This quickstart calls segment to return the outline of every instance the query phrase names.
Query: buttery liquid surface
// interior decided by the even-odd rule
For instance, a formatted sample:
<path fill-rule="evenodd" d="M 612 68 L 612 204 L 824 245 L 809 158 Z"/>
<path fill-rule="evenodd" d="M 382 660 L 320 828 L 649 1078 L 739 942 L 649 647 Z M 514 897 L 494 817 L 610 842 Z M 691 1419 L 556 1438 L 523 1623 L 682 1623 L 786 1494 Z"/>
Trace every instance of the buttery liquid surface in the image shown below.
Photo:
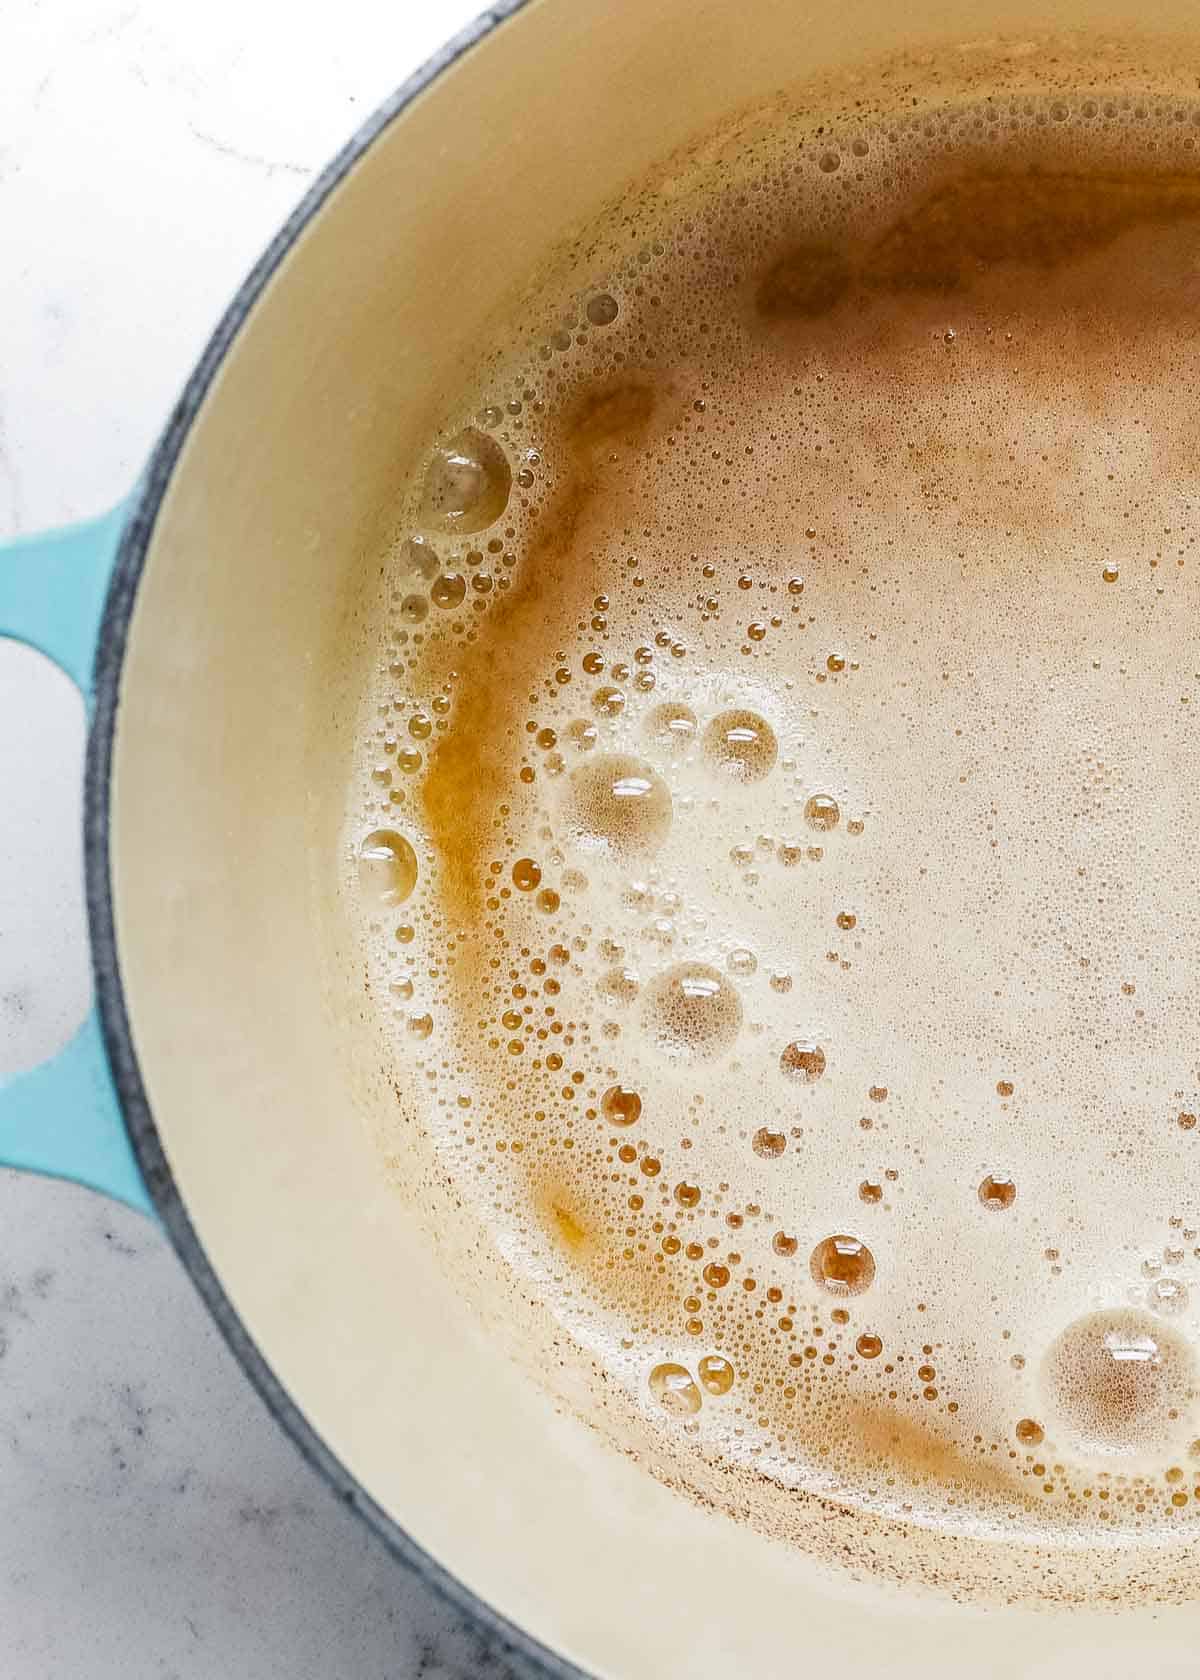
<path fill-rule="evenodd" d="M 521 1290 L 554 1319 L 688 1486 L 688 1464 L 705 1465 L 706 1486 L 814 1493 L 837 1508 L 964 1542 L 1149 1549 L 1137 1590 L 1175 1592 L 1166 1562 L 1200 1530 L 1200 980 L 1200 560 L 1195 543 L 1200 441 L 1200 106 L 1095 88 L 783 128 L 718 166 L 704 161 L 598 228 L 581 268 L 490 364 L 411 472 L 347 830 L 348 879 L 394 1078 L 427 1094 L 426 1120 L 451 1194 Z"/>

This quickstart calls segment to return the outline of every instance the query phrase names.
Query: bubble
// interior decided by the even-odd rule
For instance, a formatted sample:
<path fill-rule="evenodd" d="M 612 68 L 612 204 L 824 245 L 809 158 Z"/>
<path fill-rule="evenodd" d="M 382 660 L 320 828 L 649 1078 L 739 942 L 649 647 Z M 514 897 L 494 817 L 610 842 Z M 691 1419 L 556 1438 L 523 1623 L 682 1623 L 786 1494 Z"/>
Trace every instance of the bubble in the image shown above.
<path fill-rule="evenodd" d="M 846 660 L 844 654 L 838 651 L 832 651 L 827 655 L 826 664 L 829 673 L 839 673 L 845 669 Z"/>
<path fill-rule="evenodd" d="M 431 1014 L 426 1014 L 410 1016 L 408 1022 L 408 1032 L 415 1038 L 419 1040 L 427 1039 L 431 1034 L 433 1026 L 433 1020 Z"/>
<path fill-rule="evenodd" d="M 754 952 L 746 947 L 735 947 L 729 954 L 727 958 L 727 966 L 730 973 L 740 977 L 748 977 L 754 974 L 757 968 L 757 958 Z"/>
<path fill-rule="evenodd" d="M 879 1356 L 883 1347 L 882 1339 L 877 1335 L 870 1333 L 863 1333 L 857 1339 L 855 1345 L 857 1354 L 864 1359 L 873 1359 Z"/>
<path fill-rule="evenodd" d="M 745 709 L 733 709 L 721 713 L 712 719 L 704 735 L 705 752 L 710 762 L 736 779 L 745 782 L 759 781 L 768 774 L 775 764 L 778 752 L 775 734 L 769 723 L 755 712 Z"/>
<path fill-rule="evenodd" d="M 596 726 L 592 723 L 583 719 L 577 719 L 568 724 L 566 733 L 573 745 L 580 751 L 590 751 L 596 744 L 599 738 Z"/>
<path fill-rule="evenodd" d="M 439 557 L 431 544 L 421 535 L 413 535 L 405 542 L 402 552 L 402 565 L 406 575 L 419 578 L 426 583 L 430 582 L 440 569 Z"/>
<path fill-rule="evenodd" d="M 806 1083 L 815 1083 L 826 1070 L 826 1058 L 823 1049 L 814 1043 L 806 1040 L 796 1040 L 786 1046 L 780 1056 L 780 1068 L 792 1079 Z"/>
<path fill-rule="evenodd" d="M 1195 1393 L 1195 1368 L 1188 1344 L 1149 1313 L 1131 1308 L 1090 1313 L 1067 1326 L 1046 1351 L 1041 1373 L 1042 1387 L 1066 1444 L 1089 1456 L 1124 1457 L 1160 1451 L 1170 1445 L 1180 1418 L 1186 1416 Z"/>
<path fill-rule="evenodd" d="M 786 1137 L 784 1133 L 771 1131 L 768 1127 L 760 1127 L 755 1133 L 752 1140 L 752 1147 L 755 1154 L 763 1158 L 776 1158 L 784 1153 L 786 1146 Z"/>
<path fill-rule="evenodd" d="M 1102 570 L 1101 576 L 1103 581 L 1110 584 L 1119 580 L 1119 569 L 1111 565 L 1106 565 Z"/>
<path fill-rule="evenodd" d="M 1010 1176 L 1003 1174 L 987 1174 L 978 1186 L 978 1196 L 981 1203 L 990 1210 L 999 1211 L 1009 1208 L 1016 1199 L 1016 1187 Z"/>
<path fill-rule="evenodd" d="M 773 1239 L 772 1246 L 775 1253 L 781 1257 L 790 1258 L 796 1254 L 798 1247 L 798 1239 L 782 1232 L 777 1232 Z"/>
<path fill-rule="evenodd" d="M 723 1288 L 728 1284 L 730 1277 L 729 1269 L 717 1262 L 711 1262 L 703 1268 L 702 1274 L 705 1282 L 710 1288 L 717 1289 Z"/>
<path fill-rule="evenodd" d="M 674 1189 L 674 1196 L 677 1203 L 684 1208 L 690 1209 L 698 1206 L 701 1196 L 701 1192 L 698 1186 L 692 1185 L 682 1180 Z"/>
<path fill-rule="evenodd" d="M 365 894 L 373 903 L 386 907 L 396 906 L 408 899 L 415 887 L 418 874 L 418 861 L 412 845 L 402 835 L 390 830 L 377 830 L 368 835 L 360 845 L 358 860 L 359 880 Z"/>
<path fill-rule="evenodd" d="M 616 299 L 607 293 L 599 293 L 589 299 L 585 311 L 588 320 L 592 325 L 600 327 L 608 326 L 617 318 L 619 307 Z"/>
<path fill-rule="evenodd" d="M 541 868 L 532 858 L 524 857 L 514 863 L 511 874 L 514 885 L 522 892 L 533 891 L 540 883 L 542 876 Z"/>
<path fill-rule="evenodd" d="M 445 611 L 461 605 L 466 593 L 466 579 L 460 574 L 456 573 L 440 574 L 431 587 L 431 598 L 434 604 Z"/>
<path fill-rule="evenodd" d="M 699 962 L 689 961 L 678 964 L 655 978 L 647 989 L 647 1026 L 658 1048 L 667 1055 L 684 1060 L 706 1059 L 725 1052 L 737 1038 L 743 1014 L 739 995 L 717 969 Z"/>
<path fill-rule="evenodd" d="M 688 1416 L 698 1414 L 702 1404 L 702 1396 L 686 1367 L 667 1361 L 653 1368 L 649 1376 L 649 1387 L 652 1394 L 668 1412 L 678 1416 Z"/>
<path fill-rule="evenodd" d="M 1030 1418 L 1022 1418 L 1017 1422 L 1014 1432 L 1018 1441 L 1027 1446 L 1036 1446 L 1043 1443 L 1045 1432 L 1041 1424 Z"/>
<path fill-rule="evenodd" d="M 656 850 L 666 837 L 672 818 L 671 796 L 664 781 L 644 762 L 625 754 L 607 754 L 571 773 L 565 807 L 568 828 L 576 842 L 592 849 L 608 849 L 619 857 Z"/>
<path fill-rule="evenodd" d="M 401 602 L 400 613 L 403 622 L 411 626 L 418 625 L 424 621 L 428 614 L 429 608 L 429 601 L 424 595 L 412 593 L 405 596 Z"/>
<path fill-rule="evenodd" d="M 859 1186 L 859 1198 L 867 1204 L 876 1204 L 882 1200 L 883 1192 L 882 1187 L 879 1183 L 863 1180 Z"/>
<path fill-rule="evenodd" d="M 857 917 L 853 912 L 842 910 L 836 914 L 836 924 L 841 931 L 851 931 L 857 924 Z"/>
<path fill-rule="evenodd" d="M 606 685 L 596 690 L 592 702 L 594 710 L 601 716 L 614 718 L 620 715 L 625 706 L 625 695 L 618 687 Z"/>
<path fill-rule="evenodd" d="M 421 522 L 432 529 L 455 534 L 472 534 L 483 530 L 500 518 L 508 503 L 512 480 L 511 468 L 501 446 L 483 431 L 468 427 L 435 453 L 425 477 L 420 513 Z"/>
<path fill-rule="evenodd" d="M 601 995 L 615 1003 L 624 1004 L 632 1003 L 638 994 L 640 982 L 636 973 L 631 968 L 613 967 L 603 974 L 597 984 L 597 988 Z"/>
<path fill-rule="evenodd" d="M 875 1262 L 870 1250 L 860 1239 L 845 1233 L 824 1238 L 815 1248 L 810 1258 L 810 1271 L 814 1281 L 831 1294 L 842 1296 L 857 1295 L 869 1288 L 875 1276 Z"/>
<path fill-rule="evenodd" d="M 659 741 L 681 747 L 690 742 L 696 732 L 697 718 L 692 709 L 682 702 L 666 702 L 655 707 L 646 720 L 646 728 L 651 737 Z"/>
<path fill-rule="evenodd" d="M 601 1112 L 605 1119 L 611 1124 L 627 1128 L 637 1123 L 642 1111 L 642 1100 L 638 1091 L 617 1083 L 606 1090 L 601 1101 Z"/>
<path fill-rule="evenodd" d="M 810 796 L 804 807 L 804 816 L 810 827 L 818 831 L 827 832 L 835 828 L 840 820 L 840 809 L 836 800 L 829 794 L 817 793 Z"/>
<path fill-rule="evenodd" d="M 1187 1307 L 1189 1296 L 1188 1288 L 1181 1280 L 1170 1278 L 1158 1278 L 1147 1291 L 1148 1302 L 1154 1312 L 1166 1316 L 1173 1316 L 1180 1313 Z"/>
<path fill-rule="evenodd" d="M 770 975 L 769 983 L 772 990 L 777 993 L 785 994 L 790 991 L 793 983 L 792 976 L 788 971 L 776 969 Z"/>
<path fill-rule="evenodd" d="M 734 1384 L 735 1376 L 732 1364 L 721 1355 L 709 1355 L 701 1358 L 697 1366 L 697 1374 L 704 1389 L 710 1394 L 719 1396 L 728 1393 Z"/>

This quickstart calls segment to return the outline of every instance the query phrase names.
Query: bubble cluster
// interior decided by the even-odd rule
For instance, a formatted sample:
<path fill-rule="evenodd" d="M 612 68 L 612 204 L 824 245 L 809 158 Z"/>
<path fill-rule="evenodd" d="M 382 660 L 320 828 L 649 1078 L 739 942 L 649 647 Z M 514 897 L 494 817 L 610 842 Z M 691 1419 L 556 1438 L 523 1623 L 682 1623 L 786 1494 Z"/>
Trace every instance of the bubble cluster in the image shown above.
<path fill-rule="evenodd" d="M 1182 91 L 1148 94 L 1142 65 L 1039 88 L 1035 60 L 981 55 L 924 83 L 916 66 L 870 95 L 869 77 L 832 104 L 781 102 L 677 160 L 670 192 L 633 193 L 524 298 L 509 341 L 487 349 L 398 489 L 341 858 L 386 1066 L 385 1165 L 499 1338 L 508 1321 L 539 1337 L 538 1378 L 627 1451 L 652 1449 L 666 1481 L 769 1532 L 873 1571 L 1000 1599 L 1192 1596 L 1186 1550 L 1200 1532 L 1200 1408 L 1194 1377 L 1200 1215 L 1191 1188 L 1200 1088 L 1192 1031 L 1200 1006 L 1187 836 L 1200 830 L 1200 676 L 1192 653 L 1200 583 L 1194 533 L 1194 238 L 1200 222 L 1200 108 Z"/>

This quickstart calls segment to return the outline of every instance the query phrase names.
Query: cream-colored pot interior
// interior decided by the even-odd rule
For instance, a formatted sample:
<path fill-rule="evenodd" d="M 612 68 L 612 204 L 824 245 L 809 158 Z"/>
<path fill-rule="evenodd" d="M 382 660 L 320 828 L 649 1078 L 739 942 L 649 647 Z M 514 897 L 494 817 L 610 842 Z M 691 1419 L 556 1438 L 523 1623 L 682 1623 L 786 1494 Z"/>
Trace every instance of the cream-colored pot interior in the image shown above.
<path fill-rule="evenodd" d="M 1200 1609 L 1117 1615 L 968 1609 L 826 1576 L 801 1555 L 679 1497 L 562 1410 L 496 1349 L 446 1277 L 446 1256 L 383 1176 L 371 1105 L 396 1100 L 381 1078 L 360 988 L 333 982 L 320 906 L 331 893 L 359 666 L 353 614 L 376 566 L 380 522 L 500 298 L 527 279 L 533 262 L 650 163 L 736 107 L 825 69 L 927 40 L 967 44 L 1049 27 L 1186 31 L 1195 13 L 1183 0 L 1083 0 L 1048 13 L 1030 0 L 847 0 L 832 7 L 745 0 L 534 0 L 441 74 L 400 114 L 328 199 L 252 309 L 191 430 L 159 516 L 134 611 L 115 736 L 112 830 L 118 948 L 137 1056 L 165 1150 L 196 1231 L 237 1311 L 297 1406 L 362 1485 L 415 1540 L 487 1603 L 586 1671 L 619 1677 L 784 1675 L 796 1670 L 920 1676 L 1194 1674 Z"/>

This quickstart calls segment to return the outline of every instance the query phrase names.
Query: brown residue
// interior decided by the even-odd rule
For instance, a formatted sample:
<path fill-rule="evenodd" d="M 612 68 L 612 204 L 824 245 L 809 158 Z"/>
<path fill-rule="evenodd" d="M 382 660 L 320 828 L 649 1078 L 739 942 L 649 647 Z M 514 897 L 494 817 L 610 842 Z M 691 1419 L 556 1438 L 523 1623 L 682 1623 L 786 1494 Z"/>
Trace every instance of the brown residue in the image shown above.
<path fill-rule="evenodd" d="M 756 296 L 757 313 L 769 320 L 810 318 L 829 313 L 854 286 L 866 292 L 952 292 L 968 287 L 989 269 L 1004 263 L 1048 272 L 1101 250 L 1134 228 L 1168 225 L 1200 216 L 1200 176 L 1183 172 L 1119 171 L 1083 172 L 1024 170 L 967 173 L 939 186 L 858 251 L 839 252 L 829 245 L 800 244 L 776 259 L 760 283 Z"/>
<path fill-rule="evenodd" d="M 847 256 L 828 245 L 802 244 L 787 252 L 774 263 L 762 279 L 756 295 L 756 309 L 766 319 L 789 319 L 820 316 L 827 313 L 840 302 L 851 284 L 851 269 Z"/>

